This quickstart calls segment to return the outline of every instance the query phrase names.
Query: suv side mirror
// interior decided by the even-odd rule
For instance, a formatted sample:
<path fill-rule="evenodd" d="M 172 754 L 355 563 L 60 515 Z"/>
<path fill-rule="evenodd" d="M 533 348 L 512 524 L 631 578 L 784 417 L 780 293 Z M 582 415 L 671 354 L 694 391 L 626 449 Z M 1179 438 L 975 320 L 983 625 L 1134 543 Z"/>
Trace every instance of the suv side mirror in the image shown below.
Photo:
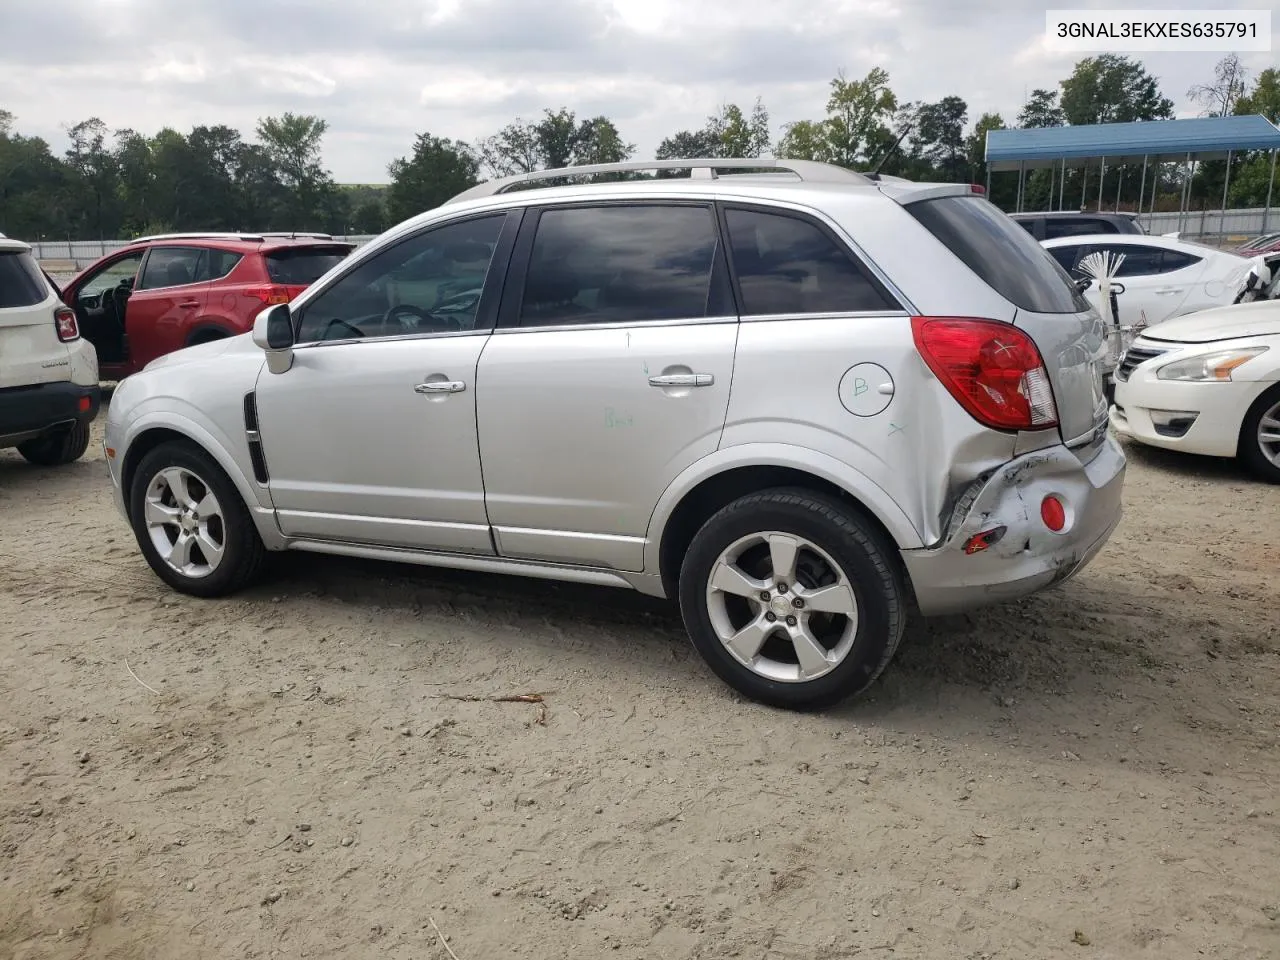
<path fill-rule="evenodd" d="M 291 367 L 293 356 L 294 334 L 291 314 L 288 304 L 276 304 L 260 312 L 255 318 L 252 336 L 253 342 L 266 352 L 269 370 L 273 373 L 284 373 Z"/>

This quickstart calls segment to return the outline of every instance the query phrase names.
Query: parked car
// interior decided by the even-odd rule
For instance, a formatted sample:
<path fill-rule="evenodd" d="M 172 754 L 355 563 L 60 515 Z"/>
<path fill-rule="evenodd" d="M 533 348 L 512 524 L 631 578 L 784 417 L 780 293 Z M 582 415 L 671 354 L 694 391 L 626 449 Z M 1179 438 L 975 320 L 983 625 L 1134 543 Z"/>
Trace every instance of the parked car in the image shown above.
<path fill-rule="evenodd" d="M 1280 484 L 1280 300 L 1261 300 L 1204 311 L 1172 320 L 1134 340 L 1118 368 L 1112 420 L 1119 434 L 1145 444 L 1200 455 L 1241 458 L 1264 480 Z"/>
<path fill-rule="evenodd" d="M 1011 214 L 1012 218 L 1020 224 L 1038 240 L 1054 239 L 1069 237 L 1111 234 L 1146 235 L 1144 230 L 1134 215 L 1121 213 L 1101 213 L 1060 211 L 1056 212 L 1024 212 Z"/>
<path fill-rule="evenodd" d="M 1118 297 L 1120 321 L 1127 324 L 1143 323 L 1151 327 L 1178 316 L 1232 303 L 1254 263 L 1250 259 L 1205 245 L 1181 239 L 1145 236 L 1086 236 L 1044 241 L 1044 245 L 1074 280 L 1084 278 L 1077 265 L 1086 257 L 1099 252 L 1125 255 L 1116 276 L 1123 290 Z M 1096 283 L 1085 294 L 1096 306 L 1100 306 Z"/>
<path fill-rule="evenodd" d="M 88 448 L 90 425 L 98 413 L 100 401 L 97 360 L 93 346 L 80 337 L 74 313 L 63 304 L 32 255 L 29 244 L 0 237 L 0 448 L 16 448 L 29 463 L 45 466 L 64 465 L 80 458 Z"/>
<path fill-rule="evenodd" d="M 119 386 L 108 413 L 106 451 L 115 498 L 154 573 L 178 591 L 212 598 L 249 583 L 267 550 L 291 549 L 625 587 L 678 601 L 695 646 L 720 678 L 750 698 L 786 707 L 819 706 L 864 689 L 881 673 L 899 645 L 910 599 L 924 615 L 967 609 L 1036 591 L 1071 578 L 1102 548 L 1120 518 L 1125 457 L 1109 432 L 1098 362 L 1105 350 L 1100 318 L 1042 246 L 969 186 L 883 182 L 818 162 L 755 159 L 639 162 L 548 171 L 486 183 L 381 235 L 290 303 L 264 309 L 247 335 L 163 356 Z M 694 167 L 697 177 L 538 188 L 544 177 Z M 773 180 L 711 176 L 714 170 L 777 167 Z"/>
<path fill-rule="evenodd" d="M 96 346 L 104 379 L 118 380 L 141 369 L 151 360 L 181 348 L 248 332 L 255 314 L 267 305 L 287 302 L 348 255 L 355 245 L 320 234 L 185 233 L 141 238 L 101 258 L 66 284 L 62 294 L 67 305 L 73 308 L 84 337 Z"/>

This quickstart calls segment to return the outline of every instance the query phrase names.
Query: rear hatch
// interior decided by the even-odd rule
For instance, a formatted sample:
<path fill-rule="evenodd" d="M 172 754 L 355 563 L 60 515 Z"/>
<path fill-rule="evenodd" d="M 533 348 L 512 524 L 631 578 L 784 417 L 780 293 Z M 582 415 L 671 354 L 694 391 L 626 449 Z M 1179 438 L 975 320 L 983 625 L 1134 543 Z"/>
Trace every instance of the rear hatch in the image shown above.
<path fill-rule="evenodd" d="M 270 281 L 274 285 L 284 287 L 287 296 L 290 301 L 349 255 L 354 248 L 352 244 L 325 243 L 312 245 L 294 244 L 264 249 L 263 254 Z"/>
<path fill-rule="evenodd" d="M 13 241 L 0 240 L 0 388 L 64 381 L 70 378 L 70 359 L 66 345 L 59 339 L 55 322 L 55 310 L 62 305 L 58 296 L 47 281 L 27 246 Z"/>
<path fill-rule="evenodd" d="M 921 199 L 902 196 L 903 207 L 1000 297 L 1014 307 L 1013 322 L 1032 338 L 1041 354 L 1052 385 L 1062 438 L 1069 443 L 1091 436 L 1106 419 L 1107 411 L 1103 378 L 1108 346 L 1103 320 L 1048 251 L 1021 226 L 987 200 L 971 193 L 930 191 Z"/>

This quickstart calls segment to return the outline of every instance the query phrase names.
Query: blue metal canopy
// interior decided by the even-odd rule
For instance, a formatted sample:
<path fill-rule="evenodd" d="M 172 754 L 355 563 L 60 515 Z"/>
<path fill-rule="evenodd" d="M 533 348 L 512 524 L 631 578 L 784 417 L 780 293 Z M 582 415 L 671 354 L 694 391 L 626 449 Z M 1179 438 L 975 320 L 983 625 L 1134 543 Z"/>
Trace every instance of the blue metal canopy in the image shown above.
<path fill-rule="evenodd" d="M 1104 157 L 1110 164 L 1127 161 L 1176 161 L 1217 159 L 1225 157 L 1229 151 L 1280 149 L 1280 129 L 1261 115 L 1236 116 L 987 131 L 986 158 L 989 169 L 996 171 L 1058 166 L 1063 162 L 1069 167 L 1081 166 Z"/>

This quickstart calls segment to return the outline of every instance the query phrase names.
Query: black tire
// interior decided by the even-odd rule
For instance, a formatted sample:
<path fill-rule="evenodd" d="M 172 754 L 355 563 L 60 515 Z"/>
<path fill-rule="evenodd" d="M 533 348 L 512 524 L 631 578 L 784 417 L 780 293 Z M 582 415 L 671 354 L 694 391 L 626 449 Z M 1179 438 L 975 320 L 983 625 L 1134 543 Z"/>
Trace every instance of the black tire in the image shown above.
<path fill-rule="evenodd" d="M 18 445 L 19 453 L 32 464 L 43 466 L 59 466 L 68 464 L 77 460 L 86 452 L 90 439 L 90 424 L 86 421 L 77 421 L 74 426 L 56 431 Z"/>
<path fill-rule="evenodd" d="M 1265 391 L 1252 406 L 1243 420 L 1239 441 L 1238 455 L 1260 479 L 1280 485 L 1280 467 L 1271 461 L 1262 450 L 1259 437 L 1259 429 L 1262 417 L 1280 403 L 1280 385 Z"/>
<path fill-rule="evenodd" d="M 906 617 L 906 587 L 895 548 L 859 513 L 834 499 L 800 489 L 776 489 L 741 497 L 712 516 L 695 536 L 680 570 L 679 599 L 684 622 L 695 647 L 714 672 L 731 687 L 750 699 L 773 706 L 791 709 L 820 709 L 864 691 L 877 679 L 894 655 L 902 639 Z M 857 603 L 857 624 L 851 649 L 834 669 L 814 679 L 790 681 L 767 678 L 749 668 L 732 655 L 716 633 L 707 599 L 707 583 L 721 554 L 740 539 L 771 530 L 805 539 L 828 555 L 837 564 L 851 586 Z"/>
<path fill-rule="evenodd" d="M 233 482 L 211 456 L 193 443 L 175 441 L 162 444 L 144 455 L 133 475 L 129 491 L 129 512 L 135 537 L 144 556 L 154 572 L 175 590 L 193 596 L 210 598 L 228 595 L 241 589 L 257 577 L 264 563 L 265 549 L 250 514 Z M 187 576 L 170 566 L 159 553 L 149 533 L 145 519 L 147 490 L 160 472 L 171 467 L 179 467 L 191 472 L 211 491 L 220 506 L 223 555 L 219 565 L 204 577 Z"/>

